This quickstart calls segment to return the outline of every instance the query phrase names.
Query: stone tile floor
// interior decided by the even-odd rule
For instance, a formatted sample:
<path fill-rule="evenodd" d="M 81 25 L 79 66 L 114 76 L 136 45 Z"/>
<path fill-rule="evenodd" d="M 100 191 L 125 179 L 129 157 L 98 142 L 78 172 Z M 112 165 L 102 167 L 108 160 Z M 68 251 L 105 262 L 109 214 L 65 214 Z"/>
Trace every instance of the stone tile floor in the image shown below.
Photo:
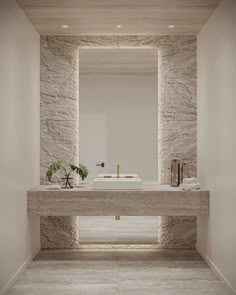
<path fill-rule="evenodd" d="M 40 252 L 31 264 L 9 292 L 8 295 L 109 295 L 176 295 L 228 295 L 228 292 L 201 258 L 196 251 L 188 250 L 178 250 L 140 249 L 88 249 L 84 248 L 79 250 L 45 250 Z"/>

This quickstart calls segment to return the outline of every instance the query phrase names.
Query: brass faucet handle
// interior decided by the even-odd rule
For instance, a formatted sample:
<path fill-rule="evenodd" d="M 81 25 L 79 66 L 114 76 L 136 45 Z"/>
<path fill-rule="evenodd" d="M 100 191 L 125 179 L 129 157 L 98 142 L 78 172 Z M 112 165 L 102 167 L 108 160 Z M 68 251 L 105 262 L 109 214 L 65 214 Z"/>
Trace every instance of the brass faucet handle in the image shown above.
<path fill-rule="evenodd" d="M 117 173 L 117 178 L 121 177 L 120 176 L 120 166 L 121 165 L 117 164 L 117 171 L 116 175 Z"/>

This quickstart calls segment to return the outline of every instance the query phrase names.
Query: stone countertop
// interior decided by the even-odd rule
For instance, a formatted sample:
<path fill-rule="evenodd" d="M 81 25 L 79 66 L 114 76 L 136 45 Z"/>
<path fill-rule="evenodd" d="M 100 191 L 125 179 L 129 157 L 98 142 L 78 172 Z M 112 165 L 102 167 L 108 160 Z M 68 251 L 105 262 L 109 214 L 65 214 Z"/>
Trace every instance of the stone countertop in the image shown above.
<path fill-rule="evenodd" d="M 60 185 L 39 186 L 34 188 L 28 192 L 28 215 L 49 216 L 111 216 L 115 215 L 132 216 L 192 216 L 209 215 L 209 191 L 205 190 L 185 191 L 180 191 L 179 188 L 174 188 L 167 185 L 159 185 L 156 183 L 145 182 L 143 186 L 143 190 L 93 190 L 90 184 L 83 184 L 72 189 L 61 189 Z"/>
<path fill-rule="evenodd" d="M 156 182 L 143 182 L 143 189 L 141 190 L 119 190 L 121 189 L 113 190 L 96 190 L 92 188 L 92 184 L 90 183 L 81 183 L 80 185 L 76 186 L 75 185 L 73 189 L 65 189 L 60 186 L 62 185 L 43 185 L 37 186 L 29 190 L 29 192 L 47 192 L 51 191 L 62 192 L 95 192 L 93 193 L 102 192 L 136 192 L 134 193 L 143 192 L 172 192 L 191 193 L 195 193 L 204 192 L 209 193 L 208 189 L 204 189 L 189 191 L 185 191 L 179 190 L 179 187 L 172 187 L 169 185 L 160 185 Z"/>

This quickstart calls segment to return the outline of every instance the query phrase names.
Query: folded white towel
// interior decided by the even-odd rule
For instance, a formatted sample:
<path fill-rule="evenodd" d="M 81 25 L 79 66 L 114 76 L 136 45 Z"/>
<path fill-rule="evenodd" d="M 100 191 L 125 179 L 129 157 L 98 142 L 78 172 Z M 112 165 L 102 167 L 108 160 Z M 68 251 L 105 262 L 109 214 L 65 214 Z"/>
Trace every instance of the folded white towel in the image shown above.
<path fill-rule="evenodd" d="M 183 184 L 193 184 L 198 183 L 198 182 L 197 178 L 193 177 L 188 177 L 190 178 L 184 178 L 183 180 Z"/>
<path fill-rule="evenodd" d="M 200 183 L 196 183 L 188 184 L 181 183 L 179 188 L 180 190 L 184 190 L 188 191 L 200 189 L 201 188 Z"/>

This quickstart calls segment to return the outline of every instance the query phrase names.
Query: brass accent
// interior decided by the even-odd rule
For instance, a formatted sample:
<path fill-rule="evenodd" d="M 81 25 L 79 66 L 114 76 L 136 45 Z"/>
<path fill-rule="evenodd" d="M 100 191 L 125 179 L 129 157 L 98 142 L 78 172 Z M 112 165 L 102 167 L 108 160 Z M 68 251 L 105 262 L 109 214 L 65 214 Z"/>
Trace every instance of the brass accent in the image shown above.
<path fill-rule="evenodd" d="M 109 176 L 104 176 L 104 178 L 112 178 L 112 176 L 111 176 L 107 175 Z"/>
<path fill-rule="evenodd" d="M 120 166 L 121 165 L 117 164 L 117 178 L 121 177 L 120 176 Z"/>
<path fill-rule="evenodd" d="M 116 215 L 115 218 L 117 221 L 120 220 L 120 215 Z"/>

